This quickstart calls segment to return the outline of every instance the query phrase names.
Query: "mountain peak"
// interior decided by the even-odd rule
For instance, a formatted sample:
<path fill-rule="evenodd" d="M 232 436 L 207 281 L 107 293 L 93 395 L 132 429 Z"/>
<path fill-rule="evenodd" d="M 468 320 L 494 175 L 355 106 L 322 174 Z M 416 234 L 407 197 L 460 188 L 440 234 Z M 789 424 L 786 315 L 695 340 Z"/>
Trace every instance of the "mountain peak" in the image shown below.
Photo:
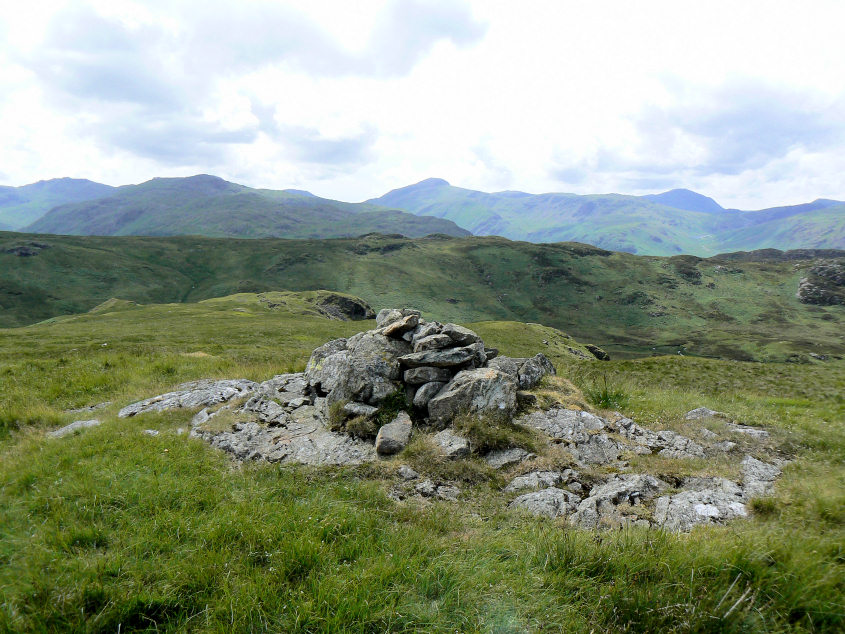
<path fill-rule="evenodd" d="M 725 210 L 713 199 L 688 189 L 678 188 L 661 193 L 643 196 L 645 198 L 664 205 L 684 210 L 711 213 L 717 213 Z"/>
<path fill-rule="evenodd" d="M 427 178 L 413 185 L 407 187 L 412 188 L 435 187 L 450 186 L 450 183 L 444 179 L 440 178 Z"/>

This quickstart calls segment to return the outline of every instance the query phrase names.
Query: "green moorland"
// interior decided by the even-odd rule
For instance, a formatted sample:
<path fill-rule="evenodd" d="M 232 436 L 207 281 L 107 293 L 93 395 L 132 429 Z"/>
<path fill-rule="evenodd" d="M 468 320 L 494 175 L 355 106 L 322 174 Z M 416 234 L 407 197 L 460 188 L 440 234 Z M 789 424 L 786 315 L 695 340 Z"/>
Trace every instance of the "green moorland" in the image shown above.
<path fill-rule="evenodd" d="M 768 252 L 715 258 L 636 256 L 573 243 L 532 244 L 491 237 L 452 238 L 438 235 L 415 239 L 373 234 L 356 238 L 328 240 L 230 240 L 193 237 L 79 237 L 0 233 L 0 326 L 24 325 L 61 315 L 85 312 L 112 297 L 141 303 L 190 302 L 237 293 L 327 289 L 361 296 L 373 306 L 411 305 L 447 320 L 463 322 L 489 319 L 544 323 L 598 344 L 618 355 L 677 354 L 763 360 L 808 359 L 809 353 L 833 356 L 845 353 L 842 335 L 844 307 L 801 304 L 794 294 L 816 255 L 841 258 L 845 252 L 795 253 Z M 24 257 L 14 254 L 22 247 L 35 254 Z"/>
<path fill-rule="evenodd" d="M 338 322 L 310 315 L 309 298 L 289 294 L 275 311 L 249 294 L 199 303 L 135 306 L 115 301 L 90 314 L 0 332 L 0 631 L 21 631 L 550 632 L 640 631 L 645 632 L 833 632 L 845 629 L 845 433 L 845 363 L 833 360 L 823 364 L 759 363 L 674 356 L 604 362 L 579 361 L 565 352 L 566 337 L 545 326 L 494 322 L 468 324 L 506 355 L 548 352 L 562 374 L 587 392 L 607 380 L 623 412 L 644 424 L 680 428 L 684 411 L 703 405 L 731 413 L 737 420 L 766 426 L 781 456 L 791 459 L 773 497 L 755 501 L 750 519 L 680 535 L 641 529 L 593 533 L 507 511 L 500 490 L 506 480 L 475 460 L 466 469 L 444 472 L 464 490 L 459 502 L 396 503 L 386 496 L 402 457 L 367 467 L 331 469 L 236 463 L 201 442 L 176 433 L 189 422 L 192 412 L 156 414 L 121 420 L 115 414 L 125 404 L 200 377 L 267 379 L 275 373 L 302 368 L 311 349 L 329 339 L 372 327 L 372 322 Z M 45 437 L 46 429 L 94 415 L 104 424 L 61 440 Z M 703 467 L 668 461 L 657 472 L 670 474 Z M 64 411 L 106 401 L 112 403 L 94 414 Z M 162 432 L 156 438 L 141 433 L 144 428 Z"/>

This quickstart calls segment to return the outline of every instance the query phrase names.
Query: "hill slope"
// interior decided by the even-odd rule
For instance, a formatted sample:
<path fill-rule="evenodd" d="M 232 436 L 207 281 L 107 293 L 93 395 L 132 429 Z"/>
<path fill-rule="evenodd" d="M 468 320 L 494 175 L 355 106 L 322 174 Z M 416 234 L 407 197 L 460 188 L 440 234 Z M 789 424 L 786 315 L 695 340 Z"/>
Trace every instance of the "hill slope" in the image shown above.
<path fill-rule="evenodd" d="M 816 256 L 805 252 L 796 260 L 779 257 L 729 256 L 704 260 L 689 256 L 665 258 L 613 253 L 584 245 L 519 243 L 500 238 L 450 238 L 438 235 L 416 240 L 378 235 L 332 240 L 228 240 L 201 238 L 75 237 L 0 234 L 0 325 L 23 325 L 58 315 L 84 312 L 112 297 L 144 303 L 189 302 L 241 292 L 325 289 L 355 294 L 375 307 L 409 305 L 452 321 L 511 320 L 543 323 L 624 354 L 683 353 L 740 358 L 784 358 L 798 353 L 844 354 L 845 346 L 841 335 L 845 313 L 842 306 L 811 306 L 800 303 L 795 296 L 800 281 Z M 822 253 L 825 258 L 842 257 L 845 253 Z"/>
<path fill-rule="evenodd" d="M 449 220 L 414 215 L 404 211 L 390 210 L 372 205 L 343 203 L 301 193 L 251 189 L 213 176 L 200 175 L 187 178 L 158 178 L 141 184 L 121 187 L 107 198 L 56 207 L 26 229 L 33 232 L 78 235 L 203 235 L 213 237 L 277 237 L 294 238 L 355 236 L 375 231 L 415 236 L 437 233 L 459 236 L 469 234 Z"/>
<path fill-rule="evenodd" d="M 19 187 L 0 186 L 0 228 L 4 227 L 9 230 L 17 230 L 35 221 L 55 206 L 109 196 L 115 188 L 83 179 L 59 178 L 35 183 Z"/>
<path fill-rule="evenodd" d="M 417 184 L 395 190 L 367 202 L 404 209 L 416 213 L 448 218 L 477 235 L 501 235 L 511 239 L 550 242 L 573 240 L 596 245 L 603 248 L 644 254 L 671 255 L 684 253 L 707 256 L 733 249 L 776 248 L 845 248 L 845 231 L 839 223 L 829 223 L 831 216 L 838 218 L 845 213 L 845 207 L 837 201 L 819 200 L 809 204 L 755 211 L 723 210 L 714 200 L 688 190 L 677 190 L 649 196 L 603 195 L 582 195 L 554 193 L 536 195 L 519 192 L 486 193 L 452 186 L 442 179 L 428 179 Z M 798 235 L 790 232 L 791 223 L 799 223 L 802 229 Z"/>

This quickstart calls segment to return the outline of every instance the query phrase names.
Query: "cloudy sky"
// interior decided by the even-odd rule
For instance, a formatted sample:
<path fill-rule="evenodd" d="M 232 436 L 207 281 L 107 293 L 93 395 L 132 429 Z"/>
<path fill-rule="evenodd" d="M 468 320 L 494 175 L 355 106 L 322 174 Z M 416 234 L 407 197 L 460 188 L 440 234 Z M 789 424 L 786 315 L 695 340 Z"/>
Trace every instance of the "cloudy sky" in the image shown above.
<path fill-rule="evenodd" d="M 488 0 L 225 1 L 129 0 L 54 2 L 31 0 L 4 12 L 0 38 L 0 184 L 19 185 L 47 178 L 72 175 L 114 185 L 141 182 L 153 177 L 210 173 L 251 186 L 307 189 L 321 196 L 358 201 L 428 177 L 442 177 L 456 185 L 483 190 L 649 193 L 684 186 L 712 196 L 725 206 L 751 209 L 827 197 L 845 200 L 845 1 L 748 0 L 594 1 Z"/>

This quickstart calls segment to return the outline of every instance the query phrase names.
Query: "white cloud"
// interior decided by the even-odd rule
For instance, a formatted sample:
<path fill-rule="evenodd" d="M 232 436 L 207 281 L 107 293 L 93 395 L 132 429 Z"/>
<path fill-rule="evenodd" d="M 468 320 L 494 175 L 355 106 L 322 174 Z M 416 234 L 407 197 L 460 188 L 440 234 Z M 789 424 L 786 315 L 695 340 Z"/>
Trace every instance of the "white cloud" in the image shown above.
<path fill-rule="evenodd" d="M 10 185 L 70 174 L 119 185 L 158 176 L 210 172 L 254 186 L 306 188 L 328 197 L 358 201 L 433 175 L 462 186 L 493 190 L 645 193 L 675 187 L 690 187 L 712 196 L 725 206 L 754 207 L 805 201 L 817 197 L 845 198 L 843 178 L 845 43 L 839 33 L 845 10 L 840 2 L 711 1 L 593 2 L 478 0 L 409 0 L 265 2 L 98 0 L 88 3 L 56 1 L 21 5 L 0 31 L 0 170 Z"/>

